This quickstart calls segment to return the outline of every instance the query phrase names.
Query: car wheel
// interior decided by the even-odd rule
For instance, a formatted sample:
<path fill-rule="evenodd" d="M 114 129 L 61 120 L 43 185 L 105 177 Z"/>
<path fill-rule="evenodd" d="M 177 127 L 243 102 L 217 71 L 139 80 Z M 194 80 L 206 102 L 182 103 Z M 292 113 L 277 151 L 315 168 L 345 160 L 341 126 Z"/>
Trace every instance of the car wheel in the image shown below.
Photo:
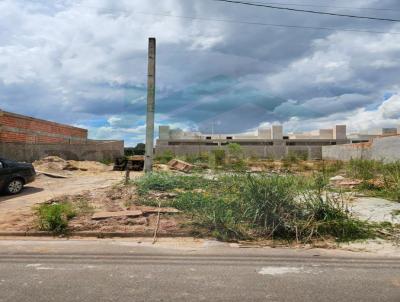
<path fill-rule="evenodd" d="M 10 194 L 17 194 L 22 191 L 23 187 L 23 181 L 20 179 L 12 179 L 8 184 L 6 188 L 6 191 Z"/>

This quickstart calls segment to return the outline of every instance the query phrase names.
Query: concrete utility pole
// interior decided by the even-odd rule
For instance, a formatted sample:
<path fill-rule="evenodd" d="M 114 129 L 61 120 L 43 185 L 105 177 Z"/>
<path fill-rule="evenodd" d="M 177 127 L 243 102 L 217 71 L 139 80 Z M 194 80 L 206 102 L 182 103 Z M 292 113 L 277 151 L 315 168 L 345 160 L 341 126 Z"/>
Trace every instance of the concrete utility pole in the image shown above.
<path fill-rule="evenodd" d="M 156 64 L 156 38 L 149 38 L 148 61 L 148 77 L 147 100 L 147 109 L 146 132 L 145 160 L 144 170 L 146 174 L 147 173 L 152 172 L 153 156 L 154 132 L 154 125 L 155 103 L 155 86 Z"/>

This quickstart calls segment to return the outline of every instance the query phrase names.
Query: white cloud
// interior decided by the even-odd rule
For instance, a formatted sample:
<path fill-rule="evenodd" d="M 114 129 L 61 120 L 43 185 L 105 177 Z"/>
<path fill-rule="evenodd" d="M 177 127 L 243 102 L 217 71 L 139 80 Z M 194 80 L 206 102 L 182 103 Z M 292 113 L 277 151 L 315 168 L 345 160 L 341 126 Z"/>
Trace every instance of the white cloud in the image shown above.
<path fill-rule="evenodd" d="M 316 118 L 311 118 L 301 119 L 297 117 L 293 117 L 283 124 L 286 132 L 296 132 L 304 130 L 308 130 L 332 128 L 336 124 L 344 124 L 348 126 L 348 132 L 357 132 L 366 133 L 368 130 L 389 127 L 395 127 L 400 126 L 400 95 L 393 95 L 392 97 L 382 103 L 379 107 L 374 110 L 368 110 L 364 108 L 360 108 L 355 110 L 336 113 L 327 116 Z M 270 124 L 262 124 L 259 126 L 267 126 Z"/>
<path fill-rule="evenodd" d="M 345 33 L 341 32 L 332 34 L 324 38 L 315 40 L 312 44 L 311 52 L 305 56 L 293 62 L 276 74 L 270 74 L 265 77 L 267 89 L 278 95 L 294 98 L 298 95 L 302 99 L 317 95 L 324 95 L 350 90 L 366 93 L 377 92 L 384 89 L 398 88 L 398 81 L 393 76 L 393 72 L 400 69 L 400 35 L 378 35 Z M 393 31 L 399 31 L 400 27 L 393 27 Z"/>
<path fill-rule="evenodd" d="M 385 93 L 399 93 L 398 77 L 400 66 L 400 35 L 385 35 L 288 29 L 167 17 L 166 15 L 246 20 L 309 26 L 352 27 L 358 26 L 362 29 L 400 32 L 400 27 L 389 23 L 356 23 L 352 20 L 340 18 L 311 16 L 306 18 L 301 14 L 258 9 L 213 3 L 209 1 L 162 0 L 65 0 L 43 1 L 4 0 L 0 2 L 0 108 L 67 123 L 86 125 L 94 138 L 124 138 L 129 142 L 143 140 L 147 71 L 147 37 L 156 36 L 158 43 L 157 70 L 157 98 L 170 103 L 160 104 L 156 120 L 160 123 L 176 122 L 173 126 L 189 129 L 198 127 L 193 116 L 200 115 L 212 120 L 207 111 L 219 116 L 229 113 L 229 121 L 240 121 L 244 131 L 256 127 L 259 122 L 256 118 L 265 118 L 267 123 L 287 121 L 288 127 L 307 127 L 347 122 L 353 126 L 371 124 L 394 124 L 399 115 L 398 99 L 391 99 L 380 105 Z M 219 76 L 235 80 L 230 87 L 218 90 L 208 98 L 205 86 L 195 84 L 209 82 Z M 375 1 L 356 0 L 354 6 L 375 6 L 400 8 L 400 2 L 393 0 Z M 260 100 L 260 95 L 283 97 L 272 104 L 252 104 L 252 98 Z M 268 111 L 259 116 L 250 113 L 258 108 Z M 244 101 L 238 100 L 232 91 L 240 91 Z M 172 97 L 177 92 L 182 92 L 178 101 Z M 334 0 L 331 5 L 344 5 L 338 0 Z M 249 89 L 249 98 L 241 91 Z M 104 123 L 92 123 L 93 119 Z M 190 86 L 195 87 L 187 93 Z"/>

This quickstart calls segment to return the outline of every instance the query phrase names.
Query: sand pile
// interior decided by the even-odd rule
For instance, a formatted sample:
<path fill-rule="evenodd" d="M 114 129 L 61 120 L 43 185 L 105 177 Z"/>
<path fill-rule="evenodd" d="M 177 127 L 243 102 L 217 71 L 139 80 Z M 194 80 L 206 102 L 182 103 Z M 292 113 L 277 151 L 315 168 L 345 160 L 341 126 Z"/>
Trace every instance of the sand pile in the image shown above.
<path fill-rule="evenodd" d="M 49 156 L 34 162 L 33 164 L 36 170 L 41 171 L 50 172 L 54 172 L 77 171 L 100 172 L 110 171 L 113 168 L 107 165 L 98 162 L 92 161 L 85 161 L 65 160 L 59 157 L 55 156 Z"/>

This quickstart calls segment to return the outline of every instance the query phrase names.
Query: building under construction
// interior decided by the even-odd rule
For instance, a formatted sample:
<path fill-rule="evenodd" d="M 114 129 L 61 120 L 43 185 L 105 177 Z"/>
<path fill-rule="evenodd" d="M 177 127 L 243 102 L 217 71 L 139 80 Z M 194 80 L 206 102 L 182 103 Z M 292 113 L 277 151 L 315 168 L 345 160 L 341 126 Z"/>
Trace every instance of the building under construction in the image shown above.
<path fill-rule="evenodd" d="M 241 146 L 245 156 L 252 157 L 281 159 L 288 155 L 293 154 L 310 159 L 322 159 L 322 146 L 339 145 L 351 142 L 347 136 L 346 125 L 337 125 L 331 129 L 321 129 L 316 131 L 305 133 L 293 133 L 285 134 L 282 125 L 275 125 L 269 128 L 259 128 L 256 134 L 233 134 L 229 135 L 213 134 L 204 134 L 197 132 L 186 132 L 179 129 L 172 129 L 168 126 L 159 126 L 159 138 L 156 143 L 155 151 L 158 156 L 170 151 L 176 156 L 195 155 L 199 155 L 219 149 L 225 149 L 231 143 L 237 143 Z"/>
<path fill-rule="evenodd" d="M 21 161 L 31 162 L 50 155 L 58 156 L 70 160 L 94 160 L 98 161 L 109 160 L 113 160 L 124 155 L 124 142 L 112 140 L 92 140 L 88 138 L 88 130 L 72 126 L 4 111 L 0 110 L 0 157 Z"/>

